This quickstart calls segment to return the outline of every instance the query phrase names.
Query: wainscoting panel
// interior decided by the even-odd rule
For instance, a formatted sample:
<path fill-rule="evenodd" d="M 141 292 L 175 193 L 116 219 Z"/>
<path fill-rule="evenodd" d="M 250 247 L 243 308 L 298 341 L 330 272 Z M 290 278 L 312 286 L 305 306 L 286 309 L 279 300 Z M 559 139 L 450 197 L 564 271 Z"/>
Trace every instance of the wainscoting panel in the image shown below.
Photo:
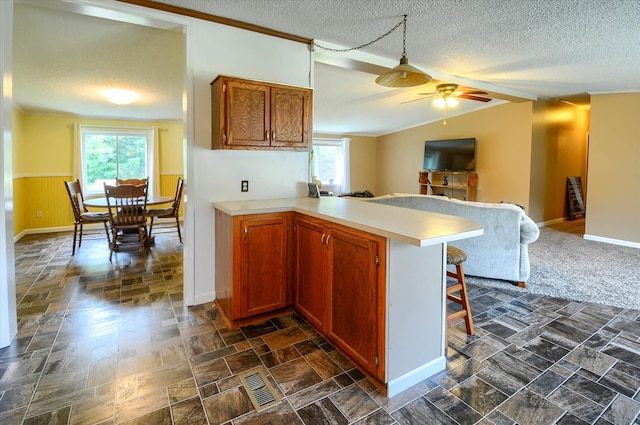
<path fill-rule="evenodd" d="M 71 176 L 45 176 L 43 177 L 30 177 L 26 178 L 25 193 L 25 223 L 27 229 L 33 229 L 68 226 L 73 224 L 73 214 L 63 182 L 71 180 Z M 38 212 L 41 212 L 41 217 L 38 216 Z"/>
<path fill-rule="evenodd" d="M 73 215 L 70 203 L 63 182 L 72 180 L 72 176 L 38 176 L 36 177 L 24 177 L 14 178 L 14 236 L 24 232 L 37 233 L 32 231 L 40 229 L 68 227 L 73 225 Z M 161 195 L 174 196 L 178 178 L 182 174 L 164 174 L 160 176 Z M 38 212 L 41 212 L 41 217 L 38 217 Z"/>
<path fill-rule="evenodd" d="M 27 228 L 26 223 L 26 178 L 15 178 L 13 181 L 13 196 L 14 218 L 14 236 L 22 232 Z"/>

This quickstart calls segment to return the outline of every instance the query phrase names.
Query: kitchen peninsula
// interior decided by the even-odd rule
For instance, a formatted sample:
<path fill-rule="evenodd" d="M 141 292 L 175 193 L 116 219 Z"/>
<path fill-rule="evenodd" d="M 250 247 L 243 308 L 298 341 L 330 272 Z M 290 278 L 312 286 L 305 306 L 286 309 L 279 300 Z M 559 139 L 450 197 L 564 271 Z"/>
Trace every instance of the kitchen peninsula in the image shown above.
<path fill-rule="evenodd" d="M 484 231 L 478 223 L 464 218 L 336 197 L 323 197 L 214 202 L 216 227 L 215 277 L 216 303 L 232 326 L 242 326 L 271 316 L 296 310 L 338 349 L 349 358 L 390 397 L 446 368 L 446 299 L 445 295 L 446 245 L 452 241 L 481 235 Z"/>

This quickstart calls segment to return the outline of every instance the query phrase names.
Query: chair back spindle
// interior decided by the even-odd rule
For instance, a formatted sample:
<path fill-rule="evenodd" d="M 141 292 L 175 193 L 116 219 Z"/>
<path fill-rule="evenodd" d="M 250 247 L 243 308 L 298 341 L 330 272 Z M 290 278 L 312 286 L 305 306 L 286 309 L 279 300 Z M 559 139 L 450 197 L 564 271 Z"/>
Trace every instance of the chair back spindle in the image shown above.
<path fill-rule="evenodd" d="M 110 260 L 114 251 L 117 250 L 120 244 L 124 243 L 127 231 L 132 231 L 136 229 L 143 255 L 146 254 L 147 237 L 148 237 L 147 226 L 147 206 L 148 188 L 147 184 L 139 185 L 126 184 L 117 186 L 105 185 L 104 186 L 106 200 L 109 213 L 109 221 L 112 233 L 112 238 Z"/>
<path fill-rule="evenodd" d="M 155 220 L 160 218 L 165 219 L 171 219 L 175 220 L 175 224 L 179 239 L 182 244 L 182 239 L 179 218 L 179 210 L 183 192 L 184 180 L 179 176 L 177 183 L 174 200 L 171 207 L 156 209 L 152 209 L 148 211 L 148 216 L 152 219 L 150 220 L 149 233 L 151 238 Z"/>
<path fill-rule="evenodd" d="M 76 245 L 76 241 L 78 241 L 77 247 L 80 247 L 82 242 L 83 232 L 83 227 L 84 223 L 103 223 L 109 244 L 110 244 L 110 238 L 107 223 L 109 219 L 108 213 L 98 212 L 89 212 L 84 203 L 84 199 L 81 185 L 78 179 L 74 181 L 65 182 L 65 187 L 70 200 L 74 217 L 74 233 L 72 255 L 75 255 Z"/>

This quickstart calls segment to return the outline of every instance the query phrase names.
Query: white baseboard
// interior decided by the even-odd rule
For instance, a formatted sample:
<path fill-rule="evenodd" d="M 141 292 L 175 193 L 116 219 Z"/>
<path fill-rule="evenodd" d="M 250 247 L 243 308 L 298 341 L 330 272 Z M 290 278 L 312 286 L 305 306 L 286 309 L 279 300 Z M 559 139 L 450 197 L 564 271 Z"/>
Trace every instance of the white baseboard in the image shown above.
<path fill-rule="evenodd" d="M 623 246 L 635 248 L 640 248 L 640 243 L 617 239 L 598 236 L 586 234 L 582 237 L 586 240 L 601 242 L 610 244 Z M 568 216 L 556 219 L 547 221 L 539 223 L 536 223 L 538 227 L 543 227 L 563 222 L 568 220 Z"/>
<path fill-rule="evenodd" d="M 436 374 L 442 371 L 446 368 L 446 356 L 440 356 L 428 363 L 387 383 L 387 397 L 391 397 Z"/>
<path fill-rule="evenodd" d="M 60 226 L 58 227 L 36 228 L 30 229 L 26 229 L 14 236 L 14 243 L 18 241 L 26 235 L 35 234 L 55 233 L 62 232 L 73 232 L 75 226 Z M 86 230 L 100 230 L 104 231 L 104 225 L 97 223 L 95 224 L 85 224 L 83 228 Z"/>
<path fill-rule="evenodd" d="M 188 304 L 191 305 L 197 305 L 209 303 L 213 302 L 215 299 L 215 291 L 211 292 L 209 292 L 201 294 L 194 296 L 194 304 Z"/>
<path fill-rule="evenodd" d="M 75 226 L 61 226 L 57 227 L 37 228 L 26 229 L 14 236 L 14 243 L 17 242 L 26 235 L 35 234 L 55 233 L 60 232 L 72 232 Z M 97 230 L 104 229 L 103 225 L 99 223 L 93 223 L 89 224 L 85 224 L 83 228 L 85 230 Z M 159 221 L 153 222 L 162 225 L 169 223 L 175 223 L 175 219 L 171 218 L 172 219 L 159 219 Z M 179 221 L 182 222 L 184 221 L 182 217 L 180 217 Z"/>
<path fill-rule="evenodd" d="M 28 234 L 24 229 L 23 231 L 18 234 L 14 236 L 14 243 L 18 242 L 19 240 Z"/>
<path fill-rule="evenodd" d="M 542 222 L 535 224 L 539 227 L 543 227 L 551 225 L 560 223 L 568 220 L 568 218 L 566 217 L 562 217 L 560 218 L 559 218 Z"/>
<path fill-rule="evenodd" d="M 607 243 L 617 245 L 636 248 L 640 248 L 640 243 L 616 239 L 597 236 L 586 234 L 582 237 L 586 240 L 589 240 Z"/>

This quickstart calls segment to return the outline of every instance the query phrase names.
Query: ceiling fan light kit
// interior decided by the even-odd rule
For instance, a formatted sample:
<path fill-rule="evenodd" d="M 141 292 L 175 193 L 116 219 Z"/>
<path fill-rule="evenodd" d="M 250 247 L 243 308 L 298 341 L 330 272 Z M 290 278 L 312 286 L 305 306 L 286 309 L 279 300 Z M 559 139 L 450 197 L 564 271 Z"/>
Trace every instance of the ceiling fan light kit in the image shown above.
<path fill-rule="evenodd" d="M 441 109 L 443 109 L 447 107 L 456 107 L 459 103 L 459 101 L 453 97 L 438 97 L 434 99 L 433 104 L 437 107 Z"/>
<path fill-rule="evenodd" d="M 455 93 L 458 86 L 457 84 L 439 84 L 437 88 L 439 96 L 434 99 L 433 104 L 440 109 L 444 109 L 448 107 L 455 107 L 460 103 L 454 96 Z"/>

